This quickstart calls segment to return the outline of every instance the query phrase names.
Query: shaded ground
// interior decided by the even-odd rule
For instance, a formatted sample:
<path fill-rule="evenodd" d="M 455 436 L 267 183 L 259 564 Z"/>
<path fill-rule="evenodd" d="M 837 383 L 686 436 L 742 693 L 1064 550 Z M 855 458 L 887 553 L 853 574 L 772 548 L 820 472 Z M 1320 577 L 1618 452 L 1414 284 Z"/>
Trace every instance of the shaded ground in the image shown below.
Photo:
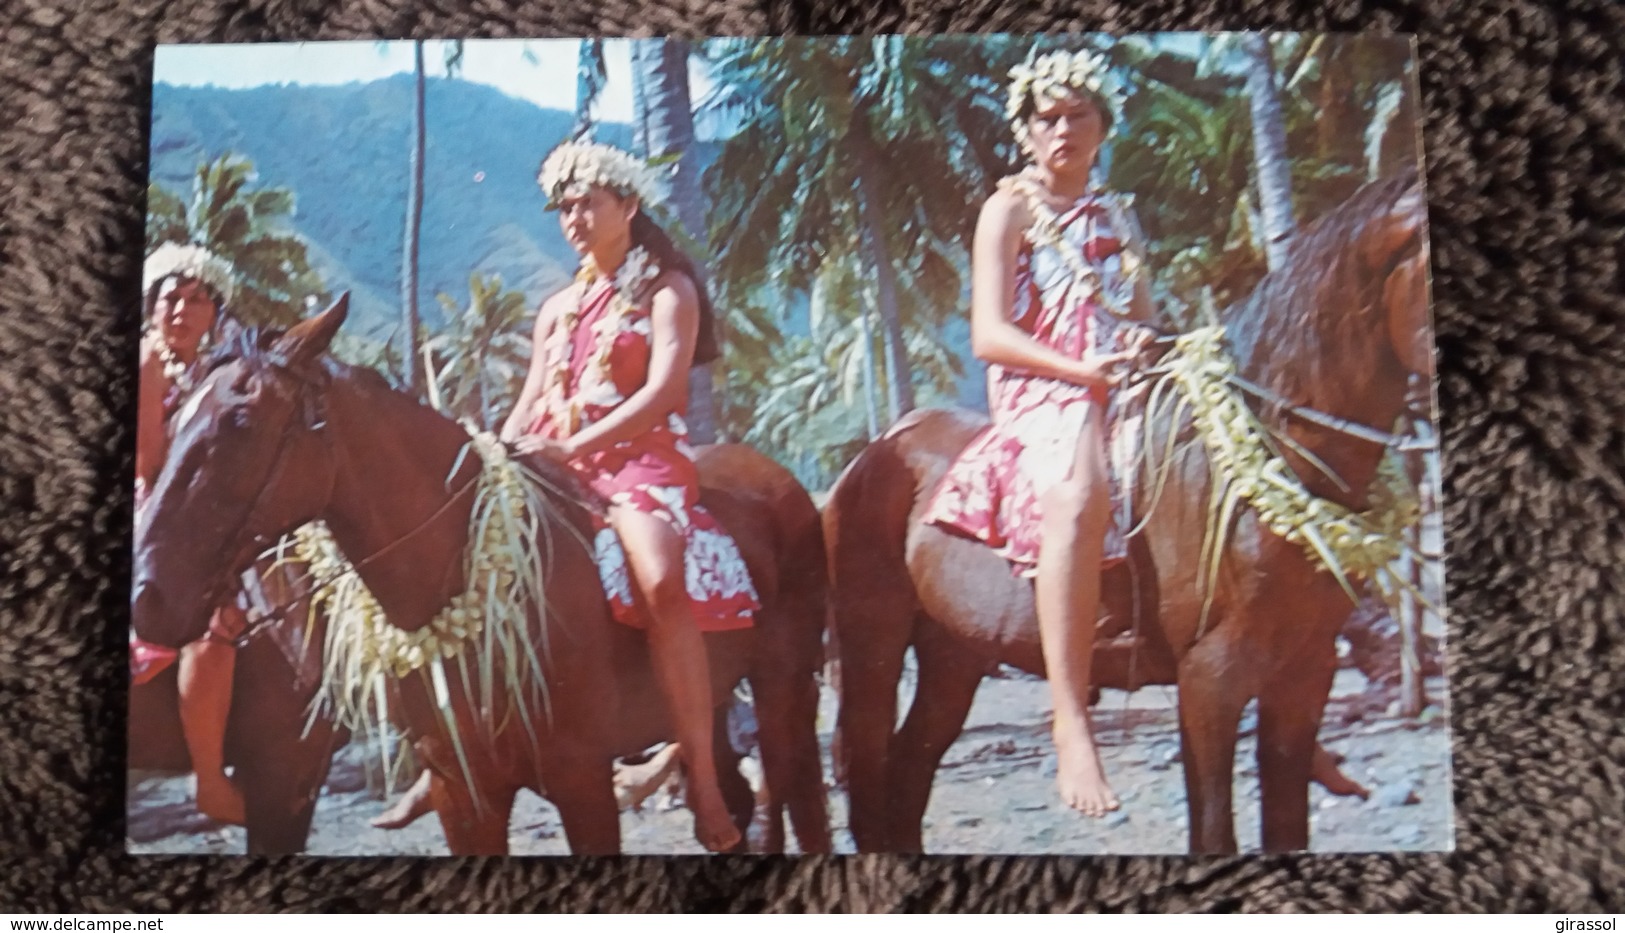
<path fill-rule="evenodd" d="M 1095 713 L 1107 770 L 1124 801 L 1123 810 L 1099 822 L 1076 816 L 1056 804 L 1048 738 L 1048 685 L 1020 675 L 984 681 L 963 736 L 951 747 L 938 774 L 924 837 L 929 851 L 956 853 L 1185 853 L 1186 840 L 1184 790 L 1172 688 L 1148 688 L 1132 696 L 1109 690 Z M 1374 791 L 1370 801 L 1333 797 L 1318 787 L 1311 788 L 1312 846 L 1317 851 L 1437 850 L 1451 845 L 1451 798 L 1448 724 L 1441 712 L 1443 681 L 1429 682 L 1430 709 L 1416 722 L 1370 713 L 1363 678 L 1352 670 L 1340 673 L 1321 737 L 1330 750 L 1346 756 L 1345 771 Z M 384 832 L 367 824 L 385 805 L 367 789 L 358 745 L 342 752 L 317 811 L 309 848 L 314 855 L 448 855 L 436 817 L 428 816 L 406 830 Z M 129 848 L 135 853 L 227 853 L 244 851 L 243 830 L 216 827 L 192 811 L 187 778 L 132 773 L 129 794 Z M 696 854 L 688 812 L 654 798 L 643 811 L 622 814 L 623 844 L 627 853 Z M 517 805 L 509 838 L 514 854 L 560 855 L 569 853 L 553 806 L 526 792 Z M 1258 788 L 1250 712 L 1237 755 L 1238 838 L 1244 850 L 1258 847 Z M 838 851 L 853 851 L 845 826 L 845 794 L 833 789 L 830 798 Z M 827 749 L 834 701 L 826 692 L 821 728 Z"/>

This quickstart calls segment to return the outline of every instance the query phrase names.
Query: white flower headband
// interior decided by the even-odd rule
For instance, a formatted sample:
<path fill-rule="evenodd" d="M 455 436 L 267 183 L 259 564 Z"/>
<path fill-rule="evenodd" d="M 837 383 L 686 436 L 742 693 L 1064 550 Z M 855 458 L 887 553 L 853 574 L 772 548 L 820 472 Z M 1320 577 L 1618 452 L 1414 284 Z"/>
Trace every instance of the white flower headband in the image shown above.
<path fill-rule="evenodd" d="M 590 143 L 565 142 L 552 151 L 543 162 L 538 177 L 538 182 L 547 198 L 549 208 L 556 208 L 565 197 L 582 194 L 590 185 L 602 185 L 626 195 L 635 195 L 645 206 L 651 206 L 663 200 L 664 185 L 660 173 L 642 159 L 610 145 Z"/>
<path fill-rule="evenodd" d="M 222 303 L 230 301 L 234 288 L 235 273 L 231 264 L 200 245 L 169 242 L 161 245 L 147 257 L 143 270 L 143 294 L 149 294 L 155 285 L 169 277 L 187 278 L 200 281 L 211 289 Z"/>
<path fill-rule="evenodd" d="M 1028 145 L 1028 129 L 1022 111 L 1028 101 L 1055 97 L 1068 90 L 1085 92 L 1108 110 L 1101 115 L 1113 123 L 1120 117 L 1125 101 L 1124 90 L 1112 76 L 1105 56 L 1092 50 L 1081 50 L 1074 53 L 1063 51 L 1052 52 L 1011 69 L 1007 114 L 1018 142 L 1025 151 Z"/>

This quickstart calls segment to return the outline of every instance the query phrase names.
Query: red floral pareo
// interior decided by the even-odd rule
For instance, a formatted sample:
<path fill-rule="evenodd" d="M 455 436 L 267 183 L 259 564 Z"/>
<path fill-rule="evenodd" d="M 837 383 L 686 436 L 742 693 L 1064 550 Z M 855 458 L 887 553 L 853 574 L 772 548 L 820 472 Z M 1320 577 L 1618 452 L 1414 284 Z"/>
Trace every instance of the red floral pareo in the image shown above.
<path fill-rule="evenodd" d="M 613 503 L 654 515 L 666 521 L 684 540 L 686 585 L 696 622 L 702 632 L 748 628 L 760 603 L 735 540 L 699 503 L 699 481 L 681 405 L 653 429 L 605 450 L 576 460 L 570 464 L 595 491 Z M 559 347 L 559 356 L 569 355 L 567 367 L 558 361 L 559 382 L 544 400 L 547 410 L 533 421 L 528 431 L 561 439 L 607 416 L 647 382 L 651 357 L 651 326 L 647 296 L 635 304 L 620 299 L 615 284 L 603 276 L 584 284 L 578 312 L 556 326 L 569 326 L 568 342 Z M 601 577 L 617 621 L 637 627 L 644 626 L 623 550 L 612 528 L 600 519 L 595 542 Z"/>
<path fill-rule="evenodd" d="M 1034 576 L 1041 542 L 1040 500 L 1045 492 L 1068 477 L 1086 417 L 1106 417 L 1112 512 L 1105 541 L 1104 559 L 1108 564 L 1124 558 L 1129 499 L 1111 448 L 1122 449 L 1127 439 L 1109 413 L 1112 392 L 988 366 L 989 409 L 993 424 L 974 439 L 949 469 L 926 510 L 925 521 L 992 545 L 1022 576 Z M 1127 307 L 1133 284 L 1124 273 L 1120 232 L 1113 229 L 1110 196 L 1091 192 L 1058 217 L 1059 244 L 1028 241 L 1019 257 L 1012 314 L 1015 323 L 1045 345 L 1079 360 L 1122 349 L 1129 324 L 1106 311 L 1097 289 L 1106 289 L 1117 307 Z M 1075 251 L 1098 276 L 1098 285 L 1083 280 L 1061 249 Z"/>

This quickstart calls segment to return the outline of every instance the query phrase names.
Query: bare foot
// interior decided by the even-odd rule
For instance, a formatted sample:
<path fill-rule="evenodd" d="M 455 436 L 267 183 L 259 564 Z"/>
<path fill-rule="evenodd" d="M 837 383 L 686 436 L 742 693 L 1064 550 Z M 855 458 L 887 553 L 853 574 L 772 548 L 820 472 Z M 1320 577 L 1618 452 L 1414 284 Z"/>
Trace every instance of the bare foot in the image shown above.
<path fill-rule="evenodd" d="M 370 821 L 372 826 L 383 829 L 392 830 L 404 828 L 432 810 L 430 794 L 430 773 L 424 770 L 414 785 L 386 811 Z"/>
<path fill-rule="evenodd" d="M 232 780 L 223 772 L 195 775 L 195 798 L 199 812 L 218 823 L 234 825 L 244 825 L 246 821 L 246 810 L 243 796 Z"/>
<path fill-rule="evenodd" d="M 667 745 L 646 762 L 638 765 L 616 766 L 614 781 L 617 803 L 622 810 L 640 811 L 645 800 L 666 786 L 672 774 L 681 768 L 680 748 L 675 742 Z"/>
<path fill-rule="evenodd" d="M 1120 801 L 1110 788 L 1099 759 L 1097 750 L 1086 722 L 1077 727 L 1065 728 L 1058 722 L 1053 732 L 1057 753 L 1057 782 L 1063 802 L 1070 807 L 1092 817 L 1100 817 L 1120 807 Z"/>

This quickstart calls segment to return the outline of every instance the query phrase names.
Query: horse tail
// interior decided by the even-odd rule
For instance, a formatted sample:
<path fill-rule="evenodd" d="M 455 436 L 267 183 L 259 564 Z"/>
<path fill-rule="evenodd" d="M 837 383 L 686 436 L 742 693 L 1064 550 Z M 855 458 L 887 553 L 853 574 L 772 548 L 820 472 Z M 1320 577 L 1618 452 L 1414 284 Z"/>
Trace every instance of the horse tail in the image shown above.
<path fill-rule="evenodd" d="M 850 824 L 859 852 L 889 851 L 888 759 L 896 721 L 897 685 L 920 603 L 905 562 L 908 522 L 915 494 L 915 480 L 904 455 L 901 432 L 895 429 L 866 448 L 845 470 L 832 489 L 823 511 L 823 528 L 830 573 L 830 633 L 838 666 L 834 678 L 840 700 L 834 755 L 838 778 L 844 774 L 851 805 Z"/>
<path fill-rule="evenodd" d="M 824 534 L 819 508 L 800 484 L 795 483 L 791 494 L 780 497 L 777 522 L 782 542 L 781 553 L 789 558 L 780 578 L 780 605 L 794 615 L 789 682 L 786 686 L 788 718 L 793 727 L 784 735 L 789 767 L 779 769 L 783 794 L 774 794 L 787 808 L 801 850 L 806 853 L 827 853 L 833 851 L 821 754 L 817 734 L 819 697 L 818 674 L 824 663 L 824 633 L 828 624 L 830 585 Z M 763 747 L 764 766 L 767 762 L 767 749 Z"/>

